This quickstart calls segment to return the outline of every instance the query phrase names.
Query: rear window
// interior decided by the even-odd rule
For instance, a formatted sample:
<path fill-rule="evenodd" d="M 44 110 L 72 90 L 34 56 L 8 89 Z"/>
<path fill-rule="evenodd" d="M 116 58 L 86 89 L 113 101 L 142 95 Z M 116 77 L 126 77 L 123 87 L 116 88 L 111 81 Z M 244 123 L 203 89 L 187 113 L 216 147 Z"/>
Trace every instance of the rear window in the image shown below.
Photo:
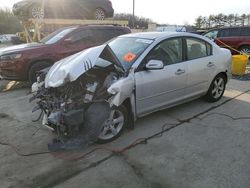
<path fill-rule="evenodd" d="M 232 28 L 228 31 L 230 31 L 229 34 L 231 36 L 240 36 L 241 28 Z"/>
<path fill-rule="evenodd" d="M 230 37 L 245 36 L 249 36 L 250 34 L 250 28 L 242 28 L 238 27 L 240 28 L 231 28 L 221 29 L 218 35 L 218 37 Z"/>
<path fill-rule="evenodd" d="M 250 36 L 250 27 L 244 27 L 242 28 L 241 29 L 241 36 Z"/>

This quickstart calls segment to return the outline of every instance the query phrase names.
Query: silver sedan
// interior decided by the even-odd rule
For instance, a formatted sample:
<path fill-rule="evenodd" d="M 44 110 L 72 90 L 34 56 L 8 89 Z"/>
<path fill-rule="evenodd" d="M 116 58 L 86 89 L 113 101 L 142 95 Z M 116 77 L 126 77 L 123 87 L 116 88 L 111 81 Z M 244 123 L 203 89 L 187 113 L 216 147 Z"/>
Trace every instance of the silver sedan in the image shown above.
<path fill-rule="evenodd" d="M 83 96 L 82 105 L 88 115 L 88 108 L 92 109 L 90 116 L 86 115 L 88 120 L 87 122 L 79 122 L 79 126 L 93 127 L 93 122 L 100 117 L 100 109 L 104 104 L 94 104 L 101 100 L 105 100 L 110 108 L 110 113 L 95 127 L 100 127 L 98 134 L 98 140 L 104 142 L 112 140 L 118 137 L 126 126 L 131 126 L 139 118 L 153 112 L 171 107 L 203 96 L 208 102 L 216 102 L 223 96 L 226 85 L 231 76 L 231 54 L 229 50 L 220 48 L 214 43 L 205 37 L 193 34 L 185 33 L 171 33 L 150 32 L 146 33 L 131 34 L 118 37 L 103 45 L 89 49 L 62 60 L 54 65 L 48 72 L 44 81 L 44 90 L 51 92 L 50 88 L 61 88 L 79 83 L 87 91 L 78 96 Z M 46 106 L 52 105 L 45 105 L 43 111 L 47 112 L 45 120 L 48 126 L 52 120 L 56 126 L 63 126 L 53 120 L 53 109 L 46 109 Z M 67 98 L 61 106 L 65 107 L 69 100 Z M 33 88 L 43 85 L 43 83 L 34 84 Z M 65 108 L 69 111 L 75 111 L 78 109 L 74 109 Z M 72 93 L 78 93 L 75 89 Z M 70 99 L 71 103 L 75 99 Z M 95 111 L 97 105 L 99 109 Z"/>

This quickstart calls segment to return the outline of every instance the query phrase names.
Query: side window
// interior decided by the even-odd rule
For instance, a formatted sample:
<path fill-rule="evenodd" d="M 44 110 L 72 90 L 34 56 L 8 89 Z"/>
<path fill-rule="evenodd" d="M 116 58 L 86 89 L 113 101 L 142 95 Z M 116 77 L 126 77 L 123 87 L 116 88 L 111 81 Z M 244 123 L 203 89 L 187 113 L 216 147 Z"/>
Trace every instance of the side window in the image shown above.
<path fill-rule="evenodd" d="M 174 39 L 169 39 L 160 43 L 153 49 L 150 52 L 147 56 L 146 58 L 147 62 L 150 60 L 159 60 L 163 61 L 164 65 L 169 65 L 181 62 L 182 60 L 182 39 L 180 38 L 176 38 Z"/>
<path fill-rule="evenodd" d="M 82 30 L 73 34 L 69 37 L 73 43 L 84 42 L 91 42 L 93 41 L 93 37 L 90 31 L 88 30 Z"/>
<path fill-rule="evenodd" d="M 95 36 L 95 40 L 97 44 L 102 44 L 106 42 L 112 38 L 113 38 L 112 35 L 112 30 L 106 29 L 94 29 L 90 31 L 94 34 L 92 35 Z"/>
<path fill-rule="evenodd" d="M 126 34 L 125 33 L 123 30 L 117 29 L 115 30 L 114 31 L 114 37 L 122 35 Z"/>
<path fill-rule="evenodd" d="M 242 27 L 241 30 L 241 36 L 250 36 L 250 27 Z"/>
<path fill-rule="evenodd" d="M 218 37 L 229 37 L 230 35 L 229 29 L 223 29 L 221 30 L 220 30 L 219 34 L 218 32 Z"/>
<path fill-rule="evenodd" d="M 240 36 L 240 28 L 232 28 L 228 31 L 230 31 L 229 34 L 229 36 Z"/>
<path fill-rule="evenodd" d="M 204 57 L 211 55 L 212 55 L 212 49 L 211 45 L 206 42 L 202 40 L 191 38 L 193 39 L 190 38 L 186 39 L 187 47 L 187 56 L 188 60 L 191 60 Z"/>

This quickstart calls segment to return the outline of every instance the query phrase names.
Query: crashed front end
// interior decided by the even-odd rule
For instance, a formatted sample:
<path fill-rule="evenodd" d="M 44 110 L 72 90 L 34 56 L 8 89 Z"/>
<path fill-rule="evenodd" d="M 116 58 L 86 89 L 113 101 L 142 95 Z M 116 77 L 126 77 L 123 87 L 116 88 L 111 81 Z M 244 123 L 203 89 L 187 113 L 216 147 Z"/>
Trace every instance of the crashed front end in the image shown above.
<path fill-rule="evenodd" d="M 37 105 L 33 111 L 41 110 L 43 114 L 42 123 L 56 132 L 59 140 L 64 142 L 65 140 L 74 139 L 78 139 L 84 142 L 94 142 L 98 140 L 98 137 L 103 128 L 103 122 L 110 117 L 109 116 L 112 105 L 119 105 L 120 99 L 116 99 L 123 81 L 129 79 L 122 67 L 116 62 L 117 60 L 108 46 L 99 46 L 79 53 L 57 62 L 52 68 L 42 71 L 38 78 L 38 82 L 33 85 L 31 90 L 35 93 L 31 100 L 31 101 L 36 99 Z M 90 117 L 94 115 L 98 114 L 95 118 L 95 123 L 89 121 Z M 132 83 L 132 79 L 126 83 Z"/>

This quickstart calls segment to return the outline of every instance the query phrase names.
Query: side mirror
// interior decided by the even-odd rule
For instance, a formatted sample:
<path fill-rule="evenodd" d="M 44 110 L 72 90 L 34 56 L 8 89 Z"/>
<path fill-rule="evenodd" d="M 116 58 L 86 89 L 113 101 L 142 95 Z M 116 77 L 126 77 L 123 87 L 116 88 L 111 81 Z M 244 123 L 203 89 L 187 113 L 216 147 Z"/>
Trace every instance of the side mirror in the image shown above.
<path fill-rule="evenodd" d="M 146 65 L 146 69 L 149 70 L 159 70 L 164 68 L 164 65 L 162 61 L 158 60 L 150 60 Z"/>

